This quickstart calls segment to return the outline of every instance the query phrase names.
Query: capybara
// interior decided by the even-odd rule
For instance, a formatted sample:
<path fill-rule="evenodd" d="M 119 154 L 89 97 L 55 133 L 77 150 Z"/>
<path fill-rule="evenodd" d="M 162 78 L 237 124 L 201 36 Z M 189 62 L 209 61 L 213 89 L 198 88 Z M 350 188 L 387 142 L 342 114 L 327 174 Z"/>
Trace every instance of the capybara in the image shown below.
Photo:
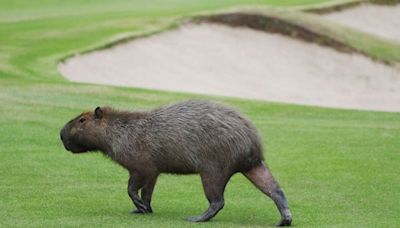
<path fill-rule="evenodd" d="M 66 149 L 74 153 L 79 153 L 91 151 L 100 151 L 111 158 L 129 171 L 128 193 L 137 209 L 133 213 L 151 213 L 152 209 L 150 205 L 152 194 L 159 173 L 186 174 L 200 174 L 201 179 L 205 194 L 209 202 L 209 208 L 201 215 L 188 218 L 189 221 L 198 222 L 208 221 L 216 215 L 224 206 L 224 189 L 231 176 L 238 172 L 244 174 L 253 184 L 274 201 L 281 215 L 281 219 L 277 226 L 291 226 L 292 218 L 284 193 L 264 162 L 262 145 L 259 134 L 253 124 L 233 109 L 220 104 L 197 100 L 190 100 L 144 112 L 117 111 L 109 107 L 98 107 L 92 112 L 85 112 L 68 122 L 61 131 L 61 139 Z"/>

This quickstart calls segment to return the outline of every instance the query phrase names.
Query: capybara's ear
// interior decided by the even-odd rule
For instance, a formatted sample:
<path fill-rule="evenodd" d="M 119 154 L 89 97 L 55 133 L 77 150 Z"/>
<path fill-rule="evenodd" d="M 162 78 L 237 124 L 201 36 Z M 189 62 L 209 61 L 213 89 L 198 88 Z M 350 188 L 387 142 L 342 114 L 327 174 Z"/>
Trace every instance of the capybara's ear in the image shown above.
<path fill-rule="evenodd" d="M 95 117 L 99 119 L 101 119 L 102 118 L 104 113 L 103 114 L 103 110 L 99 107 L 96 108 L 94 114 L 95 112 Z"/>

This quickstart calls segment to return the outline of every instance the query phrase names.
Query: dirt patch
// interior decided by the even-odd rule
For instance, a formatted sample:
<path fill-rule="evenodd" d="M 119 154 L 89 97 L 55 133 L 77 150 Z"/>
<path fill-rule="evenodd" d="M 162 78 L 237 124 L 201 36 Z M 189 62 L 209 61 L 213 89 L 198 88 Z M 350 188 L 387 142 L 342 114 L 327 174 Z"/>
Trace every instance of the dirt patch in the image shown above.
<path fill-rule="evenodd" d="M 388 5 L 365 4 L 361 4 L 361 5 L 344 10 L 333 12 L 328 13 L 321 15 L 321 16 L 330 21 L 348 26 L 356 29 L 362 31 L 376 35 L 380 37 L 397 41 L 400 41 L 400 4 Z"/>
<path fill-rule="evenodd" d="M 316 105 L 328 107 L 392 111 L 400 111 L 400 73 L 389 66 L 377 63 L 362 55 L 339 52 L 333 49 L 312 43 L 308 43 L 278 34 L 267 33 L 247 28 L 235 28 L 214 24 L 190 24 L 177 29 L 145 38 L 138 39 L 112 48 L 74 57 L 59 65 L 60 72 L 67 78 L 74 81 L 165 90 L 229 96 L 301 104 Z"/>
<path fill-rule="evenodd" d="M 393 5 L 400 4 L 400 0 L 371 0 L 367 1 L 367 2 L 375 4 L 384 5 Z"/>
<path fill-rule="evenodd" d="M 315 32 L 311 30 L 304 27 L 287 22 L 283 20 L 265 15 L 261 15 L 241 13 L 229 13 L 227 14 L 222 14 L 199 18 L 197 21 L 202 22 L 208 22 L 217 23 L 234 27 L 245 27 L 261 31 L 272 33 L 276 33 L 302 40 L 308 42 L 316 43 L 323 46 L 327 46 L 343 52 L 358 52 L 358 50 L 332 38 Z"/>
<path fill-rule="evenodd" d="M 400 0 L 363 0 L 365 1 L 360 0 L 358 1 L 353 1 L 347 2 L 340 4 L 336 4 L 332 5 L 306 9 L 303 11 L 319 14 L 324 14 L 342 11 L 345 10 L 359 6 L 365 4 L 369 4 L 382 5 L 391 6 L 395 5 L 400 4 Z"/>
<path fill-rule="evenodd" d="M 352 8 L 364 3 L 361 1 L 355 1 L 353 2 L 347 2 L 342 4 L 334 5 L 326 7 L 312 8 L 304 10 L 306 12 L 314 13 L 319 14 L 324 14 L 334 12 L 336 12 Z"/>

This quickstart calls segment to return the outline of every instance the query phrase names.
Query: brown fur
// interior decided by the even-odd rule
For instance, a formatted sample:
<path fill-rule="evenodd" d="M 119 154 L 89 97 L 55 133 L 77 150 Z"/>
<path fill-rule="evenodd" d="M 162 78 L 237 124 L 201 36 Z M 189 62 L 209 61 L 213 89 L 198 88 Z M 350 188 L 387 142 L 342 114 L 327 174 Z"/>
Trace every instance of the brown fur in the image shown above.
<path fill-rule="evenodd" d="M 231 108 L 219 104 L 203 101 L 187 101 L 172 105 L 161 107 L 149 112 L 125 112 L 117 111 L 107 107 L 103 108 L 98 107 L 94 112 L 83 113 L 66 124 L 61 131 L 61 138 L 66 149 L 76 153 L 91 151 L 100 151 L 114 160 L 130 172 L 130 178 L 128 184 L 128 192 L 137 209 L 134 213 L 151 213 L 152 209 L 150 205 L 151 197 L 158 175 L 162 173 L 190 174 L 195 173 L 200 174 L 206 196 L 210 203 L 208 210 L 201 215 L 189 218 L 190 221 L 206 221 L 215 216 L 224 205 L 223 192 L 228 181 L 234 173 L 241 172 L 248 178 L 262 191 L 274 200 L 282 216 L 279 225 L 291 225 L 291 215 L 283 192 L 263 162 L 262 144 L 258 132 L 252 123 Z"/>

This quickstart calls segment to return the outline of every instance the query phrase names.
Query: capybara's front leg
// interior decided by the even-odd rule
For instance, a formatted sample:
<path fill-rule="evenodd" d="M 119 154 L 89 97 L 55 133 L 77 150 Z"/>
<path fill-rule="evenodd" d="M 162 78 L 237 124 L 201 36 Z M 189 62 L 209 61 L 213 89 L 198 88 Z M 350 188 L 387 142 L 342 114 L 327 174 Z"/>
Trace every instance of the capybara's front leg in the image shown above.
<path fill-rule="evenodd" d="M 153 192 L 157 179 L 157 175 L 155 175 L 147 178 L 146 183 L 141 190 L 141 198 L 144 204 L 147 208 L 147 212 L 150 213 L 152 213 L 151 202 Z"/>
<path fill-rule="evenodd" d="M 138 192 L 144 185 L 146 183 L 144 178 L 138 174 L 137 173 L 133 173 L 130 177 L 128 183 L 128 193 L 134 204 L 136 206 L 137 210 L 132 211 L 132 213 L 141 213 L 139 214 L 146 213 L 150 213 L 149 209 L 140 197 L 139 198 Z"/>

